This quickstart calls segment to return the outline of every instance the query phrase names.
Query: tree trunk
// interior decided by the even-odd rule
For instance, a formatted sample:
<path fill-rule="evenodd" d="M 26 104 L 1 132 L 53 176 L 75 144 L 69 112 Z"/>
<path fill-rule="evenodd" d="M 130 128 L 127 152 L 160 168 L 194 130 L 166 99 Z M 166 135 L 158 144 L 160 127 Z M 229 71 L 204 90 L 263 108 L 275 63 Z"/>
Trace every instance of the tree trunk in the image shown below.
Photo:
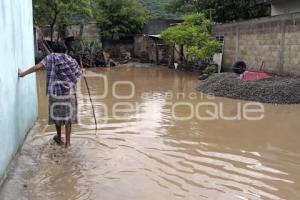
<path fill-rule="evenodd" d="M 63 42 L 66 36 L 66 26 L 64 23 L 63 25 L 59 25 L 58 28 L 58 32 L 56 42 L 57 42 L 61 39 Z"/>
<path fill-rule="evenodd" d="M 184 45 L 180 45 L 180 60 L 184 69 L 185 67 L 186 69 L 187 63 L 184 53 Z"/>
<path fill-rule="evenodd" d="M 183 62 L 184 60 L 184 46 L 182 45 L 180 45 L 180 61 Z"/>
<path fill-rule="evenodd" d="M 50 25 L 50 29 L 51 33 L 50 34 L 51 40 L 51 44 L 53 44 L 54 31 L 54 27 L 56 23 L 57 19 L 57 17 L 59 13 L 60 12 L 56 11 L 55 10 L 54 17 L 51 24 Z"/>
<path fill-rule="evenodd" d="M 83 35 L 84 31 L 84 25 L 82 24 L 80 24 L 80 29 L 79 36 L 79 40 L 82 40 Z"/>
<path fill-rule="evenodd" d="M 54 33 L 54 24 L 50 24 L 50 34 L 51 46 L 53 42 L 53 38 L 54 36 L 53 37 Z"/>
<path fill-rule="evenodd" d="M 169 67 L 172 68 L 174 67 L 175 59 L 175 45 L 173 44 L 169 46 L 169 52 L 170 50 L 169 55 L 170 55 L 169 60 Z"/>

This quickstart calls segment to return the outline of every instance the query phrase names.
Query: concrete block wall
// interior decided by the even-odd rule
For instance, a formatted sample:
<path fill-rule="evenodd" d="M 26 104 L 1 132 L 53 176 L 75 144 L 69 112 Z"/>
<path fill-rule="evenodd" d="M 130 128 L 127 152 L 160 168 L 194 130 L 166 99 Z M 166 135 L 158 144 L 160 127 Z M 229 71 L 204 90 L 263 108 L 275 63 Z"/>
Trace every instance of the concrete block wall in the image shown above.
<path fill-rule="evenodd" d="M 146 55 L 148 55 L 148 45 L 149 41 L 148 43 L 149 38 L 144 36 L 145 35 L 138 35 L 134 36 L 134 56 L 137 58 L 141 58 L 145 56 Z"/>
<path fill-rule="evenodd" d="M 121 56 L 122 51 L 126 51 L 131 53 L 131 56 L 134 52 L 134 44 L 133 40 L 104 40 L 102 46 L 103 44 L 103 48 L 111 54 L 109 55 L 113 58 L 117 58 Z"/>
<path fill-rule="evenodd" d="M 136 35 L 134 38 L 134 45 L 133 43 L 134 51 L 134 57 L 142 59 L 145 61 L 153 63 L 162 64 L 167 64 L 169 60 L 171 48 L 170 46 L 165 44 L 163 41 L 146 36 L 142 35 Z"/>
<path fill-rule="evenodd" d="M 100 40 L 100 31 L 98 25 L 94 22 L 90 23 L 88 23 L 83 25 L 83 33 L 82 37 L 84 41 L 92 42 L 93 41 Z M 67 29 L 67 36 L 78 36 L 80 32 L 80 26 L 82 25 L 76 24 L 74 25 L 68 25 L 66 29 Z"/>
<path fill-rule="evenodd" d="M 224 35 L 225 42 L 224 49 L 223 66 L 225 70 L 230 70 L 231 66 L 238 60 L 242 60 L 246 62 L 251 69 L 258 69 L 263 61 L 265 64 L 264 70 L 267 71 L 279 74 L 295 75 L 300 76 L 300 13 L 296 13 L 294 14 L 282 15 L 234 23 L 228 24 L 215 25 L 213 28 L 213 34 L 217 36 Z"/>
<path fill-rule="evenodd" d="M 33 125 L 37 116 L 37 99 L 36 80 L 35 75 L 31 75 L 21 80 L 17 77 L 18 68 L 27 68 L 34 65 L 34 41 L 33 30 L 32 7 L 32 0 L 0 0 L 0 28 L 1 32 L 0 37 L 0 148 L 0 179 L 3 179 L 7 167 L 25 138 L 26 134 Z"/>

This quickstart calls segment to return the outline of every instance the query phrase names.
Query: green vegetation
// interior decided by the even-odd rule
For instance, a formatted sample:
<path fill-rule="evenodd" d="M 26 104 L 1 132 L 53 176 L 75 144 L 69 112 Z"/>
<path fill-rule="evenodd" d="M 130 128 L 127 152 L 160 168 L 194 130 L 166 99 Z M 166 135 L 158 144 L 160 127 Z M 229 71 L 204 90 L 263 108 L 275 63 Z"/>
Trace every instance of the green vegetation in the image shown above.
<path fill-rule="evenodd" d="M 211 57 L 215 53 L 219 50 L 220 45 L 218 41 L 213 37 L 212 37 L 210 32 L 211 28 L 211 22 L 207 19 L 203 13 L 198 14 L 190 15 L 184 18 L 184 22 L 174 27 L 170 27 L 161 34 L 163 39 L 169 43 L 178 45 L 186 47 L 187 51 L 187 55 L 185 55 L 185 52 L 181 50 L 180 53 L 181 58 L 183 61 L 183 65 L 186 67 L 188 60 L 205 60 Z"/>
<path fill-rule="evenodd" d="M 72 52 L 70 52 L 72 56 L 78 59 L 79 60 L 81 56 L 81 60 L 85 67 L 86 66 L 90 66 L 90 67 L 94 66 L 95 62 L 97 56 L 99 56 L 102 49 L 102 43 L 99 41 L 93 41 L 91 42 L 83 41 L 79 38 L 77 38 L 74 43 Z"/>
<path fill-rule="evenodd" d="M 208 74 L 206 75 L 210 76 L 214 74 L 217 73 L 217 66 L 215 65 L 208 65 L 203 72 L 203 74 Z"/>
<path fill-rule="evenodd" d="M 263 5 L 258 5 L 255 0 L 241 0 L 237 1 L 229 0 L 175 0 L 171 2 L 167 9 L 171 12 L 178 13 L 184 13 L 182 14 L 190 13 L 205 12 L 209 17 L 211 13 L 211 15 L 213 20 L 217 22 L 225 22 L 237 20 L 243 20 L 260 17 L 266 16 L 270 15 L 270 7 Z"/>
<path fill-rule="evenodd" d="M 94 19 L 98 22 L 102 31 L 101 33 L 103 37 L 111 37 L 115 34 L 125 34 L 136 33 L 141 30 L 144 24 L 149 17 L 149 13 L 147 11 L 138 0 L 50 0 L 52 1 L 44 0 L 33 0 L 34 10 L 34 18 L 35 24 L 42 28 L 45 27 L 50 26 L 50 32 L 51 42 L 53 42 L 54 31 L 55 27 L 59 28 L 63 25 L 76 21 L 82 23 Z"/>
<path fill-rule="evenodd" d="M 94 16 L 100 27 L 102 37 L 112 37 L 116 34 L 131 34 L 136 33 L 143 28 L 144 24 L 149 16 L 146 10 L 137 0 L 94 0 L 95 4 L 94 9 L 93 7 L 94 12 Z"/>
<path fill-rule="evenodd" d="M 46 0 L 33 0 L 33 4 L 34 20 L 35 24 L 42 27 L 49 25 L 50 27 L 51 42 L 53 42 L 53 35 L 55 26 L 59 26 L 64 24 L 70 22 L 75 15 L 79 15 L 83 18 L 87 18 L 92 16 L 92 12 L 90 4 L 90 0 L 50 0 L 52 1 Z"/>
<path fill-rule="evenodd" d="M 166 8 L 167 8 L 170 3 L 174 2 L 174 0 L 139 0 L 144 7 L 150 12 L 151 16 L 151 18 L 156 19 L 169 19 L 178 18 L 178 13 L 177 15 L 173 14 L 170 12 L 168 12 Z"/>
<path fill-rule="evenodd" d="M 114 36 L 114 34 L 123 33 L 125 34 L 138 32 L 149 18 L 157 19 L 176 18 L 182 14 L 193 13 L 206 12 L 207 16 L 212 16 L 214 21 L 223 22 L 265 16 L 270 13 L 270 8 L 266 6 L 257 5 L 255 0 L 242 0 L 238 1 L 224 0 L 50 0 L 33 0 L 34 8 L 33 6 L 35 24 L 41 27 L 50 26 L 51 40 L 53 42 L 53 36 L 54 28 L 74 21 L 83 23 L 89 20 L 96 19 L 100 26 L 104 37 Z"/>

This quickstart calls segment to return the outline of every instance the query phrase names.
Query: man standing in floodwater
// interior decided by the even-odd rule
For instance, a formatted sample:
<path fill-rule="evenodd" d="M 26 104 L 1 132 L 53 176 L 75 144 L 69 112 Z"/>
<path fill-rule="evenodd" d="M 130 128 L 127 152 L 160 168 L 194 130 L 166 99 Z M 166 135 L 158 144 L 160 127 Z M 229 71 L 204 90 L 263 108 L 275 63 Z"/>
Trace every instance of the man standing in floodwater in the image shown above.
<path fill-rule="evenodd" d="M 66 54 L 66 48 L 63 44 L 58 44 L 54 49 L 54 53 L 47 56 L 38 64 L 25 71 L 19 70 L 18 74 L 20 78 L 25 76 L 38 71 L 45 68 L 47 72 L 47 77 L 46 92 L 49 99 L 49 125 L 55 125 L 56 127 L 57 135 L 53 138 L 56 143 L 62 146 L 64 143 L 61 137 L 61 130 L 62 126 L 65 126 L 65 132 L 66 138 L 65 147 L 70 147 L 70 140 L 72 124 L 78 123 L 78 115 L 77 102 L 76 91 L 75 87 L 80 78 L 82 74 L 81 68 L 75 59 L 70 56 Z"/>

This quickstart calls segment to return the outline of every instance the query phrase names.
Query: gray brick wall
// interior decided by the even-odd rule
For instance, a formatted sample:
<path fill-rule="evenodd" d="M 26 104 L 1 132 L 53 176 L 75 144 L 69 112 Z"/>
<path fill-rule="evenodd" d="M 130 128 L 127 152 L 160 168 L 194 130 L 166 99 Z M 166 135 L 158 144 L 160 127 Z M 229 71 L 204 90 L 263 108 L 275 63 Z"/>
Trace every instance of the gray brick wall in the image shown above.
<path fill-rule="evenodd" d="M 82 37 L 84 41 L 88 41 L 90 42 L 95 41 L 100 39 L 100 32 L 99 28 L 96 23 L 88 23 L 83 25 L 83 33 Z M 67 28 L 67 36 L 78 36 L 80 32 L 80 26 L 82 25 L 77 25 L 77 24 L 75 25 L 68 25 Z"/>
<path fill-rule="evenodd" d="M 228 24 L 215 25 L 213 28 L 213 35 L 224 35 L 225 37 L 223 64 L 224 70 L 230 70 L 231 66 L 238 60 L 244 60 L 251 69 L 258 69 L 263 61 L 265 64 L 264 70 L 278 74 L 287 74 L 300 76 L 300 13 L 296 13 L 292 14 L 264 18 Z"/>

